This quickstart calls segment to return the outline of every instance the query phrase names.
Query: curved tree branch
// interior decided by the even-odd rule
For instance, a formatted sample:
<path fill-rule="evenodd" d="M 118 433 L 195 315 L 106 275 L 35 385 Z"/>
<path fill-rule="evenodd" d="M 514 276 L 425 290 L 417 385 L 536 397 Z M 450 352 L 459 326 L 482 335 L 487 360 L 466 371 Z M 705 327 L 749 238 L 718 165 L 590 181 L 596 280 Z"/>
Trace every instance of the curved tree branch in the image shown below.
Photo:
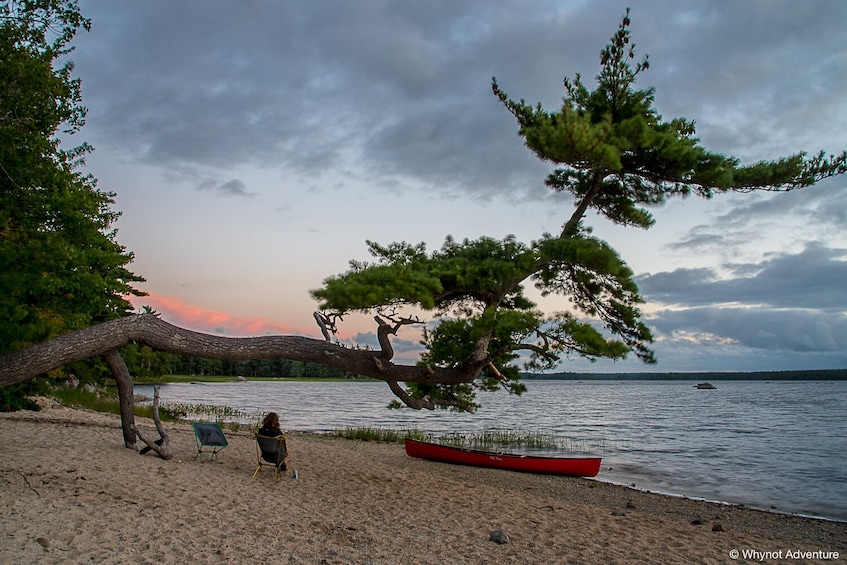
<path fill-rule="evenodd" d="M 391 326 L 383 319 L 379 316 L 374 316 L 374 320 L 378 323 L 377 336 L 381 351 L 381 357 L 386 360 L 391 360 L 394 355 L 393 347 L 390 341 L 389 335 L 395 334 L 399 328 L 399 325 Z"/>
<path fill-rule="evenodd" d="M 469 363 L 459 367 L 444 367 L 397 365 L 384 358 L 377 365 L 374 352 L 350 349 L 321 340 L 300 336 L 270 336 L 239 338 L 220 337 L 187 330 L 168 323 L 151 314 L 141 314 L 121 318 L 62 335 L 51 340 L 28 348 L 0 355 L 0 387 L 11 385 L 43 374 L 66 364 L 101 355 L 132 343 L 142 343 L 154 349 L 171 353 L 237 361 L 277 358 L 322 364 L 379 380 L 436 384 L 456 384 L 472 382 L 479 373 L 484 363 Z"/>
<path fill-rule="evenodd" d="M 141 441 L 145 443 L 148 447 L 138 452 L 142 455 L 147 451 L 152 450 L 156 452 L 160 457 L 166 460 L 172 459 L 173 455 L 168 447 L 170 439 L 169 436 L 162 425 L 158 410 L 159 406 L 159 398 L 160 386 L 154 386 L 153 415 L 154 423 L 161 439 L 153 442 L 149 441 L 135 424 L 132 425 L 132 429 Z"/>
<path fill-rule="evenodd" d="M 397 381 L 386 381 L 393 394 L 399 398 L 408 406 L 415 409 L 422 409 L 434 410 L 436 404 L 430 399 L 417 399 L 410 396 L 402 386 L 401 387 Z"/>
<path fill-rule="evenodd" d="M 373 317 L 378 325 L 377 337 L 381 350 L 381 357 L 386 360 L 391 360 L 394 355 L 394 351 L 388 335 L 395 335 L 401 326 L 421 323 L 420 320 L 409 318 L 402 318 L 396 319 L 390 316 L 385 317 L 395 324 L 392 326 L 384 319 L 378 315 Z"/>
<path fill-rule="evenodd" d="M 428 397 L 421 399 L 414 398 L 406 392 L 406 390 L 396 381 L 386 381 L 393 394 L 394 394 L 408 406 L 414 409 L 424 409 L 433 410 L 437 407 L 446 408 L 457 408 L 463 411 L 474 412 L 474 406 L 465 403 L 443 399 L 435 399 Z"/>

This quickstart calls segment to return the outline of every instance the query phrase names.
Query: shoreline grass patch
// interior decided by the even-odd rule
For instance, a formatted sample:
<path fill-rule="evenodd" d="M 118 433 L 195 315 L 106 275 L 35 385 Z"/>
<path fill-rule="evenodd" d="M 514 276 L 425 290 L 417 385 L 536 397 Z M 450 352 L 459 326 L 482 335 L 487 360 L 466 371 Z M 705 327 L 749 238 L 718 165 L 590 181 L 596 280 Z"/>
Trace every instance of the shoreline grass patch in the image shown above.
<path fill-rule="evenodd" d="M 352 428 L 352 426 L 347 428 L 334 430 L 331 434 L 341 438 L 368 441 L 387 443 L 400 443 L 408 439 L 415 439 L 423 441 L 429 441 L 430 437 L 426 434 L 418 430 L 413 429 L 399 430 L 385 428 L 363 427 Z"/>

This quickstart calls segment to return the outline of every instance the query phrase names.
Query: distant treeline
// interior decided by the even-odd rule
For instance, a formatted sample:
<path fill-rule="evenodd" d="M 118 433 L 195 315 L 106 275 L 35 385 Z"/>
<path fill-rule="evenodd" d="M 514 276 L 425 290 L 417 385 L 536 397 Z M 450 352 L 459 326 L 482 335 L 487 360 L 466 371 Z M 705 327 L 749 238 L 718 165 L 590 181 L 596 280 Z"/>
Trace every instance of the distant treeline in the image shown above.
<path fill-rule="evenodd" d="M 171 374 L 207 376 L 286 377 L 331 378 L 357 378 L 358 376 L 320 364 L 277 359 L 256 360 L 245 362 L 237 362 L 171 354 L 153 350 L 146 346 L 134 344 L 120 350 L 132 375 L 140 377 L 154 377 Z M 720 380 L 847 380 L 847 369 L 827 370 L 777 371 L 759 372 L 613 373 L 581 373 L 567 372 L 542 374 L 525 373 L 521 376 L 527 380 L 695 380 L 699 381 Z M 108 378 L 107 368 L 103 365 L 103 375 Z"/>
<path fill-rule="evenodd" d="M 756 372 L 696 372 L 674 373 L 577 373 L 569 372 L 542 374 L 525 373 L 521 376 L 526 380 L 668 380 L 705 381 L 728 380 L 806 380 L 810 381 L 831 380 L 847 380 L 847 369 L 833 369 L 829 370 L 768 371 Z"/>
<path fill-rule="evenodd" d="M 267 359 L 242 362 L 171 354 L 153 350 L 147 346 L 131 345 L 121 349 L 121 353 L 132 375 L 146 378 L 172 374 L 207 376 L 284 377 L 327 378 L 354 378 L 357 377 L 342 370 L 315 363 L 307 363 L 282 359 Z"/>

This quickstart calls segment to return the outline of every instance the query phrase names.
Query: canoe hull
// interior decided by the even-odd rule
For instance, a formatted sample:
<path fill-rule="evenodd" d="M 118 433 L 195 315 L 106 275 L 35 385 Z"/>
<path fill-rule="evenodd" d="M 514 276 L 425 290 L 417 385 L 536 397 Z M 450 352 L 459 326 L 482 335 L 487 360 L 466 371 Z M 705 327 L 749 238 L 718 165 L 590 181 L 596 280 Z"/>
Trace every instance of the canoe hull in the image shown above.
<path fill-rule="evenodd" d="M 600 471 L 601 458 L 573 458 L 529 456 L 497 453 L 473 450 L 435 444 L 407 439 L 404 445 L 408 456 L 442 462 L 475 466 L 496 468 L 515 471 L 585 477 L 595 477 Z"/>

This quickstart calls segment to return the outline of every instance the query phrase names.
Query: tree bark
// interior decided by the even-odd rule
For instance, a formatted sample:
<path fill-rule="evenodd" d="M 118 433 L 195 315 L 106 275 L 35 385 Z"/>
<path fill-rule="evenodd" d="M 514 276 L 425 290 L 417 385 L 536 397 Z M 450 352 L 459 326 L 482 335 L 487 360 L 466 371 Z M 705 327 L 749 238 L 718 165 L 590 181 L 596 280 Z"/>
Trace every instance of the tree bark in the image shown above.
<path fill-rule="evenodd" d="M 113 349 L 104 353 L 103 358 L 111 370 L 116 382 L 119 398 L 120 412 L 122 424 L 122 429 L 125 445 L 128 448 L 136 449 L 136 437 L 134 417 L 134 391 L 132 378 L 126 365 L 123 359 L 117 350 Z"/>
<path fill-rule="evenodd" d="M 166 460 L 172 459 L 173 455 L 168 447 L 170 439 L 161 422 L 159 415 L 159 398 L 160 386 L 154 386 L 154 397 L 152 406 L 154 423 L 161 439 L 152 442 L 145 437 L 134 423 L 132 425 L 132 430 L 147 447 L 139 452 L 143 456 L 148 450 L 153 450 L 162 458 Z"/>
<path fill-rule="evenodd" d="M 460 367 L 451 368 L 394 364 L 379 351 L 355 350 L 321 340 L 299 336 L 272 336 L 237 338 L 214 336 L 183 329 L 168 323 L 151 314 L 142 314 L 117 319 L 59 336 L 49 341 L 0 356 L 0 387 L 11 385 L 40 375 L 69 363 L 100 355 L 111 357 L 109 353 L 131 343 L 142 343 L 154 349 L 170 353 L 236 361 L 280 358 L 304 362 L 318 363 L 387 382 L 407 382 L 435 384 L 459 384 L 473 381 L 487 361 L 475 360 Z M 124 392 L 132 390 L 130 385 Z"/>
<path fill-rule="evenodd" d="M 604 176 L 603 172 L 598 170 L 594 174 L 591 187 L 581 201 L 569 220 L 564 226 L 560 237 L 570 237 L 576 234 L 579 223 L 585 215 L 589 206 L 593 203 L 594 199 L 599 192 L 602 185 L 602 181 Z"/>

